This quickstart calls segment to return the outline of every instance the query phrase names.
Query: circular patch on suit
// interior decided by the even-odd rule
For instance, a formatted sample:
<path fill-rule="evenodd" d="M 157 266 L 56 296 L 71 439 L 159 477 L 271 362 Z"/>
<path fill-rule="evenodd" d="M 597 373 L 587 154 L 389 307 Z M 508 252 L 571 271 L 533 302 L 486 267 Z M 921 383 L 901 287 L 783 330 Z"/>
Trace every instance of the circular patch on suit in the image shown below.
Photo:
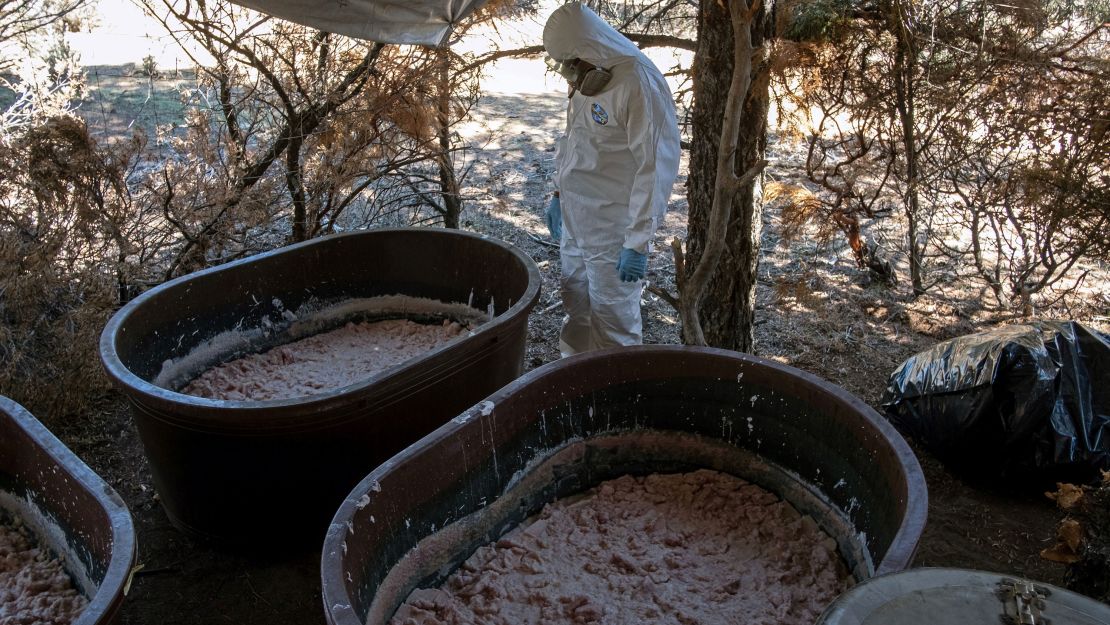
<path fill-rule="evenodd" d="M 596 102 L 592 104 L 591 111 L 593 120 L 597 123 L 603 125 L 607 124 L 609 117 L 608 112 Z"/>

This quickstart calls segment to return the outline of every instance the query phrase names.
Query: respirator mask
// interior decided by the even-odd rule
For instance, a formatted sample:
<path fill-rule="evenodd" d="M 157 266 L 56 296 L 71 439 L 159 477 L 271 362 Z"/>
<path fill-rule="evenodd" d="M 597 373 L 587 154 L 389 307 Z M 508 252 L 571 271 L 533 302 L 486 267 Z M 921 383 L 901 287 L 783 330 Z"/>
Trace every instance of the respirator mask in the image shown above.
<path fill-rule="evenodd" d="M 594 67 L 587 67 L 578 59 L 570 59 L 561 61 L 548 56 L 546 62 L 548 68 L 564 77 L 571 86 L 571 97 L 576 90 L 587 96 L 592 96 L 600 93 L 612 78 L 612 73 L 604 68 Z"/>

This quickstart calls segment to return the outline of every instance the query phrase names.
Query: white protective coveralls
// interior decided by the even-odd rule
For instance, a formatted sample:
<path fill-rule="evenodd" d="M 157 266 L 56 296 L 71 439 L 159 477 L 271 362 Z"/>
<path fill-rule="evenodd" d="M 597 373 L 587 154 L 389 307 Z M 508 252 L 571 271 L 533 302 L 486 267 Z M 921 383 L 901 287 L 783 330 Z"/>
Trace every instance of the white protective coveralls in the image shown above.
<path fill-rule="evenodd" d="M 640 307 L 642 282 L 621 282 L 616 268 L 622 247 L 647 254 L 657 227 L 665 213 L 679 167 L 680 141 L 673 98 L 661 72 L 635 45 L 588 8 L 573 2 L 556 9 L 546 23 L 542 39 L 549 55 L 559 61 L 577 58 L 612 72 L 612 79 L 596 96 L 586 96 L 577 90 L 569 100 L 566 130 L 557 147 L 555 186 L 559 190 L 563 222 L 561 246 L 561 292 L 566 313 L 560 338 L 562 356 L 600 348 L 643 343 Z"/>

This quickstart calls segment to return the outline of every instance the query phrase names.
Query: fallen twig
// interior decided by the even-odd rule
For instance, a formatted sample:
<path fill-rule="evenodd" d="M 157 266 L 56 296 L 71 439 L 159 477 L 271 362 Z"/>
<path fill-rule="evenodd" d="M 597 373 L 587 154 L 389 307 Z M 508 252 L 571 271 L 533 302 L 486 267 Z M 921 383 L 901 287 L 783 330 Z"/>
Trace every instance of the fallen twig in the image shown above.
<path fill-rule="evenodd" d="M 531 233 L 526 233 L 529 238 L 538 243 L 550 247 L 559 248 L 560 244 L 546 239 L 538 236 Z"/>
<path fill-rule="evenodd" d="M 559 300 L 552 304 L 540 310 L 538 314 L 546 314 L 551 312 L 562 306 L 563 301 Z"/>

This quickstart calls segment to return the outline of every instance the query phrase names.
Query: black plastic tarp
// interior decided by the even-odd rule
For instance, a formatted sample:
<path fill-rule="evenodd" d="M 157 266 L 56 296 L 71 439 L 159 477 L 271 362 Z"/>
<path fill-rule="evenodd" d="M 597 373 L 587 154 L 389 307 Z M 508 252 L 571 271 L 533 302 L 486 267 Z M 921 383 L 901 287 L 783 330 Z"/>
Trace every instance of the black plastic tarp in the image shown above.
<path fill-rule="evenodd" d="M 985 478 L 1041 473 L 1046 476 L 1110 468 L 1110 340 L 1093 329 L 1072 321 L 1046 321 L 1029 324 L 1013 325 L 945 341 L 906 360 L 891 376 L 882 404 L 887 417 L 900 429 L 946 463 Z"/>

